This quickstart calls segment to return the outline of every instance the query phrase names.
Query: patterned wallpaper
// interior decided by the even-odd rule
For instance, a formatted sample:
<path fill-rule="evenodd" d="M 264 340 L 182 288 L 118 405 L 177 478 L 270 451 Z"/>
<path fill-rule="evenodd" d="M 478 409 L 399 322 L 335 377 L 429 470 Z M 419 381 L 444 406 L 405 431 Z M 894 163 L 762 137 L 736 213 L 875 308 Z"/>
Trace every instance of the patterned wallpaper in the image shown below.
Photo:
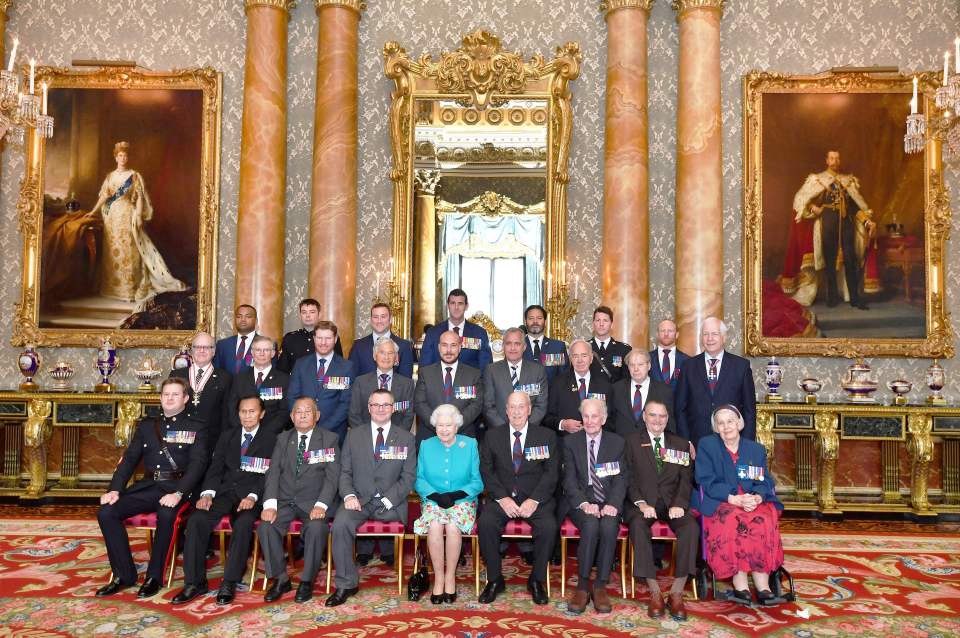
<path fill-rule="evenodd" d="M 482 27 L 495 31 L 508 49 L 549 54 L 558 43 L 577 40 L 583 50 L 582 76 L 571 85 L 574 95 L 574 125 L 569 192 L 568 253 L 587 293 L 576 321 L 577 332 L 589 331 L 589 310 L 599 299 L 599 261 L 602 214 L 604 73 L 606 27 L 595 0 L 524 1 L 503 0 L 371 0 L 360 24 L 359 109 L 358 331 L 363 329 L 375 274 L 389 257 L 391 189 L 387 110 L 391 85 L 382 75 L 382 43 L 396 39 L 413 55 L 456 48 L 463 33 Z M 740 215 L 742 182 L 740 77 L 754 67 L 804 74 L 842 65 L 897 65 L 906 70 L 933 68 L 960 23 L 956 0 L 875 0 L 839 3 L 834 0 L 727 0 L 722 35 L 725 202 L 724 206 L 726 318 L 732 327 L 731 349 L 740 351 L 741 241 Z M 22 52 L 49 64 L 66 65 L 74 58 L 132 59 L 154 70 L 210 65 L 225 73 L 221 161 L 220 287 L 217 332 L 231 331 L 236 242 L 235 235 L 245 23 L 241 0 L 127 0 L 121 4 L 96 0 L 13 0 L 7 33 L 20 35 Z M 655 4 L 649 24 L 651 200 L 650 284 L 651 322 L 671 315 L 673 306 L 675 101 L 678 39 L 675 14 L 666 0 Z M 312 0 L 302 0 L 293 10 L 289 26 L 287 238 L 286 272 L 287 330 L 296 325 L 296 301 L 305 294 L 307 276 L 310 172 L 317 23 Z M 0 199 L 0 247 L 3 270 L 10 285 L 0 290 L 0 307 L 11 309 L 18 296 L 20 249 L 15 203 L 23 162 L 21 153 L 9 148 L 4 153 Z M 797 396 L 793 380 L 811 373 L 828 380 L 823 394 L 836 396 L 845 361 L 804 358 L 786 360 L 788 396 Z M 901 375 L 919 384 L 928 361 L 888 359 L 872 362 L 883 382 Z M 0 377 L 4 388 L 19 382 L 14 360 L 19 349 L 9 346 L 9 327 L 0 328 Z M 95 381 L 91 350 L 71 349 L 57 352 L 79 367 L 75 380 L 84 385 Z M 146 352 L 125 352 L 117 382 L 133 385 L 132 371 Z M 958 288 L 957 249 L 950 245 L 947 287 Z M 960 366 L 948 361 L 948 377 L 960 373 Z M 956 399 L 959 386 L 951 381 L 946 391 Z M 947 182 L 955 188 L 959 175 L 953 169 Z M 950 310 L 956 314 L 959 302 L 951 297 Z M 761 383 L 763 361 L 754 364 Z"/>

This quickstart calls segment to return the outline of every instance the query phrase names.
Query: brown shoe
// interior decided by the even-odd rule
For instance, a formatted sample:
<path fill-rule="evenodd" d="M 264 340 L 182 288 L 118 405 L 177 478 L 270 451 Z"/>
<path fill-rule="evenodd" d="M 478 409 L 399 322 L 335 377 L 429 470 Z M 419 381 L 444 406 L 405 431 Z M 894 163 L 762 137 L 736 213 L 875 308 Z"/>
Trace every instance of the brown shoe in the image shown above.
<path fill-rule="evenodd" d="M 660 618 L 664 616 L 665 612 L 665 605 L 662 593 L 653 594 L 648 605 L 648 616 L 652 618 Z"/>
<path fill-rule="evenodd" d="M 668 596 L 668 603 L 672 619 L 676 621 L 687 621 L 687 616 L 684 605 L 684 596 L 683 592 L 674 593 L 670 592 Z"/>
<path fill-rule="evenodd" d="M 590 593 L 589 591 L 577 588 L 574 592 L 569 601 L 567 607 L 567 611 L 574 614 L 580 614 L 584 612 L 590 600 Z"/>
<path fill-rule="evenodd" d="M 604 585 L 599 584 L 595 584 L 593 588 L 592 595 L 593 602 L 595 609 L 598 613 L 610 613 L 612 609 L 611 601 Z"/>

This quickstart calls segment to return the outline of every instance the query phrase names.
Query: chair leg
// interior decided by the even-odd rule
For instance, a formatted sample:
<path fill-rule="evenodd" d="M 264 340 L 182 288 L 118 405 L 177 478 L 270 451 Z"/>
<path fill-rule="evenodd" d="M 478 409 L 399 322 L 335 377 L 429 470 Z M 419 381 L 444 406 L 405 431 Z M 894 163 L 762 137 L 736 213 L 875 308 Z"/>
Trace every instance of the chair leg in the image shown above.
<path fill-rule="evenodd" d="M 551 589 L 551 564 L 548 560 L 546 570 L 546 585 L 547 595 L 549 599 Z"/>
<path fill-rule="evenodd" d="M 397 567 L 397 575 L 398 579 L 397 586 L 397 593 L 399 597 L 403 592 L 403 551 L 404 535 L 400 534 L 394 538 L 395 549 L 394 554 Z"/>
<path fill-rule="evenodd" d="M 226 532 L 222 531 L 219 534 L 220 558 L 220 562 L 221 568 L 225 569 L 226 565 Z"/>
<path fill-rule="evenodd" d="M 566 571 L 567 549 L 567 538 L 561 536 L 560 540 L 561 550 L 561 598 L 565 598 Z"/>
<path fill-rule="evenodd" d="M 326 593 L 330 594 L 331 589 L 332 571 L 332 535 L 328 534 L 327 544 L 326 571 Z"/>
<path fill-rule="evenodd" d="M 626 554 L 627 538 L 620 539 L 621 585 L 621 594 L 624 599 L 628 598 L 626 587 Z"/>
<path fill-rule="evenodd" d="M 419 554 L 418 550 L 419 542 L 419 535 L 414 534 L 413 539 L 413 550 L 414 554 L 413 573 L 417 573 L 419 566 Z"/>
<path fill-rule="evenodd" d="M 167 589 L 171 587 L 175 569 L 177 546 L 177 535 L 178 531 L 175 526 L 174 532 L 174 536 L 170 550 L 169 565 L 166 585 Z"/>
<path fill-rule="evenodd" d="M 478 548 L 478 537 L 474 536 L 472 539 L 472 546 L 474 566 L 475 588 L 475 596 L 479 596 L 480 590 L 480 560 Z"/>
<path fill-rule="evenodd" d="M 253 545 L 251 569 L 251 574 L 249 582 L 249 588 L 251 592 L 254 591 L 255 583 L 257 572 L 257 566 L 259 547 L 258 535 L 254 532 L 253 539 Z"/>
<path fill-rule="evenodd" d="M 292 534 L 287 533 L 285 540 L 288 558 L 288 562 L 290 567 L 295 567 L 295 559 L 293 549 L 293 538 Z"/>
<path fill-rule="evenodd" d="M 629 560 L 631 568 L 630 577 L 630 595 L 631 599 L 636 599 L 636 577 L 632 570 L 635 559 L 634 553 L 635 551 L 633 544 L 630 541 L 629 548 Z"/>

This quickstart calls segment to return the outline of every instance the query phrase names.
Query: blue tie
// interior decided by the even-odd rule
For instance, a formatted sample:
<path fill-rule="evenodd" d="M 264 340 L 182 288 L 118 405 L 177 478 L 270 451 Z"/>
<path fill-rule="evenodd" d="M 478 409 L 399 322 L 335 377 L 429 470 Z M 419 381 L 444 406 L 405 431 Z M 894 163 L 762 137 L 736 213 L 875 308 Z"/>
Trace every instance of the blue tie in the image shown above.
<path fill-rule="evenodd" d="M 245 456 L 250 445 L 253 439 L 253 435 L 249 433 L 244 433 L 244 439 L 241 446 L 240 452 L 241 456 Z"/>

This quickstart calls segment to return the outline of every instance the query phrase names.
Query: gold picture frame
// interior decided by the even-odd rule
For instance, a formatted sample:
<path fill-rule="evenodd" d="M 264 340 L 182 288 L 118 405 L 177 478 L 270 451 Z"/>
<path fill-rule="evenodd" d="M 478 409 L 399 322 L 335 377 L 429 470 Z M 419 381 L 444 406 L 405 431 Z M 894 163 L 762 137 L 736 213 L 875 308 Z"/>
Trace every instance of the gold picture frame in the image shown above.
<path fill-rule="evenodd" d="M 177 347 L 198 330 L 211 330 L 216 297 L 216 265 L 220 186 L 219 166 L 223 75 L 210 67 L 157 72 L 137 68 L 105 66 L 91 71 L 49 67 L 37 68 L 36 83 L 49 86 L 50 113 L 55 119 L 54 136 L 48 140 L 28 130 L 25 143 L 26 166 L 17 204 L 23 245 L 21 300 L 16 304 L 11 342 L 14 346 L 98 346 L 105 336 L 117 347 Z M 122 151 L 129 157 L 130 168 L 122 170 L 118 160 Z M 114 190 L 111 180 L 127 179 Z M 130 204 L 116 205 L 127 194 Z"/>
<path fill-rule="evenodd" d="M 526 60 L 518 53 L 503 50 L 499 38 L 485 30 L 478 30 L 463 36 L 461 48 L 441 53 L 437 60 L 428 52 L 414 60 L 397 42 L 386 42 L 383 51 L 386 77 L 395 81 L 389 116 L 393 166 L 389 176 L 393 182 L 393 236 L 390 304 L 393 310 L 393 328 L 397 333 L 417 339 L 423 320 L 438 307 L 435 278 L 423 274 L 436 267 L 421 261 L 434 259 L 434 225 L 415 218 L 415 198 L 427 193 L 432 197 L 436 183 L 435 171 L 418 170 L 415 164 L 416 152 L 417 101 L 437 100 L 456 107 L 442 110 L 442 116 L 462 108 L 472 120 L 501 121 L 500 106 L 516 99 L 539 103 L 525 114 L 510 112 L 519 121 L 530 120 L 545 128 L 546 147 L 541 158 L 537 148 L 529 150 L 531 160 L 545 161 L 545 214 L 543 276 L 543 299 L 548 307 L 566 288 L 566 237 L 568 164 L 572 131 L 571 93 L 567 84 L 579 76 L 581 57 L 580 45 L 572 41 L 556 47 L 551 61 L 536 53 Z M 547 332 L 556 337 L 565 333 L 564 321 L 555 313 L 548 318 Z M 504 152 L 491 147 L 477 153 L 494 162 Z M 448 152 L 461 153 L 459 148 Z"/>
<path fill-rule="evenodd" d="M 831 72 L 814 75 L 789 75 L 753 70 L 743 78 L 744 138 L 743 241 L 744 289 L 743 300 L 745 353 L 751 355 L 858 357 L 865 356 L 948 357 L 954 355 L 953 334 L 944 300 L 945 241 L 949 235 L 951 208 L 943 180 L 942 139 L 933 132 L 922 155 L 907 156 L 902 147 L 913 77 L 893 73 Z M 840 174 L 859 191 L 856 196 L 869 205 L 848 218 L 837 208 L 837 221 L 825 219 L 827 208 L 810 203 L 808 184 L 821 193 L 829 193 L 819 180 L 829 161 L 826 151 L 836 151 Z M 935 73 L 923 73 L 919 76 L 921 112 L 927 115 L 928 127 L 936 108 L 932 97 L 940 81 Z M 843 244 L 856 255 L 859 270 L 845 271 Z M 851 239 L 845 239 L 837 224 L 848 224 Z M 832 262 L 834 277 L 826 277 Z"/>

